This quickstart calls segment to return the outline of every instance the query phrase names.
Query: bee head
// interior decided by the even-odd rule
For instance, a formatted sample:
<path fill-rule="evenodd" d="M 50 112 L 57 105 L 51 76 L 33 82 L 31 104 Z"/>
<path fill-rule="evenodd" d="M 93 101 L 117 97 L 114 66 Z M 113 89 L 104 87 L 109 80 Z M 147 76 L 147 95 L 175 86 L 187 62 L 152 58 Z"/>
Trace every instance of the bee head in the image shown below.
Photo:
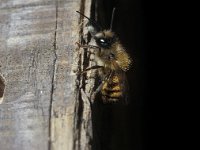
<path fill-rule="evenodd" d="M 109 30 L 103 30 L 101 26 L 94 20 L 91 19 L 80 12 L 79 11 L 75 11 L 78 13 L 89 20 L 89 21 L 86 26 L 88 27 L 88 30 L 89 32 L 95 40 L 98 46 L 102 48 L 109 48 L 111 47 L 113 43 L 115 43 L 117 39 L 115 35 L 112 31 L 112 27 L 114 15 L 115 9 L 114 7 L 113 10 L 111 21 L 110 28 Z"/>
<path fill-rule="evenodd" d="M 111 47 L 117 40 L 116 36 L 115 35 L 112 31 L 108 30 L 103 30 L 105 31 L 97 32 L 94 36 L 94 38 L 98 46 L 102 48 L 106 48 L 106 49 Z"/>

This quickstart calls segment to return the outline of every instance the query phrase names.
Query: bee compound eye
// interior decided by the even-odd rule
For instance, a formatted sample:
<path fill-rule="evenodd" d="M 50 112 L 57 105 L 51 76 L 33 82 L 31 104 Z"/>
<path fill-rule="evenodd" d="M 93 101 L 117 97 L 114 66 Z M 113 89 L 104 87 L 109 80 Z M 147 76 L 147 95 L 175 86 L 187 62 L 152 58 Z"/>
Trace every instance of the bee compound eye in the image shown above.
<path fill-rule="evenodd" d="M 109 48 L 111 45 L 111 43 L 109 39 L 105 38 L 95 38 L 96 42 L 99 47 L 105 48 Z"/>
<path fill-rule="evenodd" d="M 97 40 L 97 42 L 100 46 L 104 47 L 108 47 L 110 44 L 108 40 L 103 38 L 101 38 Z"/>
<path fill-rule="evenodd" d="M 105 39 L 100 38 L 102 39 L 98 40 L 102 43 L 105 43 L 106 42 Z"/>

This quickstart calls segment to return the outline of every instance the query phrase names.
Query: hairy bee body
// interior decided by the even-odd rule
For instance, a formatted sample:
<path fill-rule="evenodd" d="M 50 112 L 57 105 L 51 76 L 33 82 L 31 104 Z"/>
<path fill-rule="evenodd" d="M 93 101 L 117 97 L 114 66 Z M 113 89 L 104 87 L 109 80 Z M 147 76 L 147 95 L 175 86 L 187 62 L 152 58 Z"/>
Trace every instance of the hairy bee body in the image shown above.
<path fill-rule="evenodd" d="M 88 27 L 88 30 L 92 37 L 95 41 L 96 45 L 92 45 L 84 46 L 83 47 L 97 48 L 94 50 L 94 54 L 95 60 L 97 64 L 96 68 L 98 71 L 98 75 L 99 75 L 102 82 L 101 83 L 100 90 L 102 97 L 103 102 L 110 103 L 108 102 L 113 102 L 117 101 L 121 99 L 126 95 L 127 85 L 125 73 L 129 68 L 131 64 L 131 58 L 121 44 L 119 40 L 114 32 L 112 32 L 112 25 L 115 8 L 114 7 L 111 22 L 110 30 L 102 30 L 101 26 L 94 20 L 91 19 L 86 16 L 80 12 L 76 11 L 80 14 L 89 20 L 87 27 Z M 92 67 L 95 68 L 95 66 Z"/>
<path fill-rule="evenodd" d="M 123 79 L 120 74 L 115 74 L 111 76 L 109 80 L 104 83 L 103 84 L 101 90 L 102 100 L 105 102 L 109 102 L 113 101 L 114 102 L 120 100 L 123 96 L 124 98 L 124 92 L 123 92 L 125 87 L 123 87 L 123 81 L 122 81 Z"/>
<path fill-rule="evenodd" d="M 100 51 L 97 51 L 95 55 L 96 57 L 97 64 L 103 66 L 103 67 L 100 71 L 99 69 L 99 74 L 102 80 L 103 81 L 101 90 L 102 100 L 105 102 L 114 102 L 119 100 L 123 98 L 127 89 L 127 85 L 125 73 L 129 68 L 131 63 L 131 59 L 127 52 L 125 50 L 120 43 L 113 32 L 109 30 L 105 30 L 101 32 L 100 32 L 95 35 L 96 42 L 97 44 L 101 49 Z M 97 43 L 99 39 L 104 39 L 112 41 L 111 43 L 105 46 L 101 46 L 103 45 Z"/>

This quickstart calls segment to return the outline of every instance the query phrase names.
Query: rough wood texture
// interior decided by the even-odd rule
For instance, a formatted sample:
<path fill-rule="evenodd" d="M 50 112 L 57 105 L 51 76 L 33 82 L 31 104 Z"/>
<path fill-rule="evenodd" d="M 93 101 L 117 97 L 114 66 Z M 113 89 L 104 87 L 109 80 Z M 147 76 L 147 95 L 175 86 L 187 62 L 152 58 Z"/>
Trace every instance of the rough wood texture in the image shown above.
<path fill-rule="evenodd" d="M 82 36 L 82 29 L 80 15 L 75 12 L 76 10 L 80 10 L 83 14 L 85 10 L 90 10 L 90 0 L 85 0 L 81 1 L 73 1 L 66 3 L 58 2 L 57 25 L 57 35 L 56 42 L 57 52 L 56 71 L 55 76 L 52 106 L 51 116 L 53 116 L 51 119 L 51 125 L 50 129 L 51 139 L 52 140 L 51 145 L 52 148 L 57 150 L 58 149 L 62 150 L 67 148 L 75 150 L 84 149 L 86 150 L 91 148 L 90 140 L 87 133 L 86 123 L 91 121 L 90 113 L 88 114 L 91 110 L 88 103 L 84 101 L 84 97 L 81 96 L 81 90 L 79 89 L 81 81 L 80 77 L 77 78 L 76 74 L 74 72 L 81 68 L 83 61 L 82 54 L 75 43 L 79 41 L 79 37 Z M 88 130 L 91 131 L 91 129 Z"/>
<path fill-rule="evenodd" d="M 93 137 L 90 129 L 91 125 L 91 116 L 89 104 L 81 94 L 81 90 L 77 90 L 82 79 L 78 78 L 74 71 L 78 69 L 77 67 L 83 63 L 75 44 L 79 39 L 81 33 L 79 23 L 81 22 L 80 17 L 75 11 L 80 10 L 84 13 L 89 16 L 91 0 L 35 0 L 31 1 L 23 0 L 0 0 L 0 73 L 5 79 L 6 87 L 3 101 L 0 105 L 0 150 L 58 150 L 91 149 L 90 139 Z"/>

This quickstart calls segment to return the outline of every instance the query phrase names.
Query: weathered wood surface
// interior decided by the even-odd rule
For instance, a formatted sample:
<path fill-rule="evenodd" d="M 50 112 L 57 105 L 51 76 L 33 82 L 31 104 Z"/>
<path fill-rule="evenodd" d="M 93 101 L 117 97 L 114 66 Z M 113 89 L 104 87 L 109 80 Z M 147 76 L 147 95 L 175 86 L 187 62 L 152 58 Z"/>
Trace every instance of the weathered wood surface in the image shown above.
<path fill-rule="evenodd" d="M 84 129 L 90 126 L 90 111 L 89 104 L 83 101 L 84 107 L 80 107 L 80 94 L 76 90 L 79 83 L 76 75 L 73 71 L 77 69 L 80 57 L 79 57 L 75 43 L 79 40 L 80 16 L 74 11 L 79 10 L 89 16 L 91 0 L 34 0 L 30 1 L 26 0 L 0 0 L 0 75 L 5 78 L 5 88 L 3 100 L 0 105 L 0 150 L 62 150 L 85 149 L 91 149 L 89 142 L 92 135 Z M 78 116 L 81 110 L 84 115 Z"/>

